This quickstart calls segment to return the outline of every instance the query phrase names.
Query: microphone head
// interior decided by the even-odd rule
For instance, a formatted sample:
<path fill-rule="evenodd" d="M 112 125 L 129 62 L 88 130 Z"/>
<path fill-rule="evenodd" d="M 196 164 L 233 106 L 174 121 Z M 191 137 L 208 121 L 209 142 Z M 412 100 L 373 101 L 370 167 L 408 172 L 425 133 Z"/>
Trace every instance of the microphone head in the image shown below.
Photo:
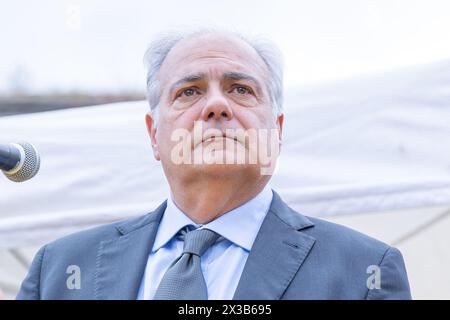
<path fill-rule="evenodd" d="M 8 171 L 4 171 L 5 176 L 9 179 L 15 182 L 22 182 L 32 178 L 36 175 L 39 170 L 40 166 L 40 158 L 39 154 L 36 149 L 32 144 L 25 142 L 20 142 L 13 145 L 19 149 L 22 155 L 22 158 L 18 166 L 12 170 Z"/>

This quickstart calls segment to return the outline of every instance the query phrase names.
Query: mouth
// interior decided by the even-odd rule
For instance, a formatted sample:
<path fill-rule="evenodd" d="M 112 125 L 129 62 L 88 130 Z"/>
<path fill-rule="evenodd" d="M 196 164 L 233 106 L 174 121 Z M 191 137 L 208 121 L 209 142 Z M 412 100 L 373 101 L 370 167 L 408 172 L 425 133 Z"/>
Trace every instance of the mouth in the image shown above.
<path fill-rule="evenodd" d="M 196 147 L 201 144 L 208 144 L 212 142 L 228 139 L 234 141 L 234 142 L 238 142 L 239 141 L 237 138 L 237 137 L 228 136 L 225 134 L 220 135 L 216 135 L 212 134 L 213 135 L 206 135 L 202 140 L 198 142 L 195 146 Z"/>
<path fill-rule="evenodd" d="M 203 142 L 201 143 L 208 142 L 219 140 L 229 139 L 234 141 L 238 141 L 236 137 L 229 137 L 225 135 L 221 136 L 213 136 L 205 138 L 201 141 Z"/>

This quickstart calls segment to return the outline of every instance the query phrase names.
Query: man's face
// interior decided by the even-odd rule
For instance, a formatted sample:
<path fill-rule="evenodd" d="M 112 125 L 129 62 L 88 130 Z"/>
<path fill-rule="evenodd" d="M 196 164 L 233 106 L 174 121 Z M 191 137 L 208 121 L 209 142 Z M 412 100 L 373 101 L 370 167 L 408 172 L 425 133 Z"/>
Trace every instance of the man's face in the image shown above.
<path fill-rule="evenodd" d="M 246 140 L 241 132 L 262 132 L 269 140 L 271 131 L 276 133 L 276 144 L 281 136 L 283 116 L 276 118 L 273 113 L 269 93 L 267 88 L 268 72 L 266 65 L 253 48 L 239 39 L 217 35 L 206 35 L 180 41 L 167 55 L 158 75 L 161 92 L 159 108 L 159 119 L 156 128 L 151 122 L 151 116 L 147 115 L 147 124 L 152 141 L 155 158 L 161 161 L 167 177 L 176 176 L 180 177 L 192 174 L 212 174 L 223 177 L 228 174 L 235 174 L 237 170 L 260 174 L 261 158 L 255 154 L 265 150 L 257 150 L 256 144 L 252 144 L 248 134 Z M 189 133 L 189 139 L 179 139 Z M 180 149 L 185 161 L 180 161 Z M 257 158 L 256 163 L 251 161 L 250 157 Z M 236 159 L 246 159 L 243 163 Z"/>

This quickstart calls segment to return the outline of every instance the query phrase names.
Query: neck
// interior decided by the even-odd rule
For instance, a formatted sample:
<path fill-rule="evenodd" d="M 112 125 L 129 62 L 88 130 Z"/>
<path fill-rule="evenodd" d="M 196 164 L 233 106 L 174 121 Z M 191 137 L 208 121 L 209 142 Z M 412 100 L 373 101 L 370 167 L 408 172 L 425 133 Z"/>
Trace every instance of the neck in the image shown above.
<path fill-rule="evenodd" d="M 270 178 L 269 176 L 263 176 L 257 181 L 249 179 L 238 179 L 235 175 L 234 179 L 210 179 L 205 181 L 205 179 L 196 179 L 189 182 L 178 181 L 170 183 L 173 199 L 176 205 L 193 221 L 198 224 L 205 224 L 214 220 L 251 199 L 261 192 L 268 182 Z"/>

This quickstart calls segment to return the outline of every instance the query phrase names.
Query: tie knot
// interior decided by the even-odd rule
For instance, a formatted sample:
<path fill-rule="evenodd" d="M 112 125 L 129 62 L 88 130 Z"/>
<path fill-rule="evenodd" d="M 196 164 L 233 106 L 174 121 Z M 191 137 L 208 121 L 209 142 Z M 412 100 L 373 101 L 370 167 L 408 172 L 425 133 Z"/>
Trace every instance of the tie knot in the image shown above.
<path fill-rule="evenodd" d="M 199 229 L 201 230 L 196 230 L 185 233 L 181 236 L 184 238 L 184 244 L 183 253 L 190 253 L 198 256 L 202 256 L 205 251 L 213 244 L 214 244 L 219 237 L 219 234 L 211 230 L 207 229 Z"/>

